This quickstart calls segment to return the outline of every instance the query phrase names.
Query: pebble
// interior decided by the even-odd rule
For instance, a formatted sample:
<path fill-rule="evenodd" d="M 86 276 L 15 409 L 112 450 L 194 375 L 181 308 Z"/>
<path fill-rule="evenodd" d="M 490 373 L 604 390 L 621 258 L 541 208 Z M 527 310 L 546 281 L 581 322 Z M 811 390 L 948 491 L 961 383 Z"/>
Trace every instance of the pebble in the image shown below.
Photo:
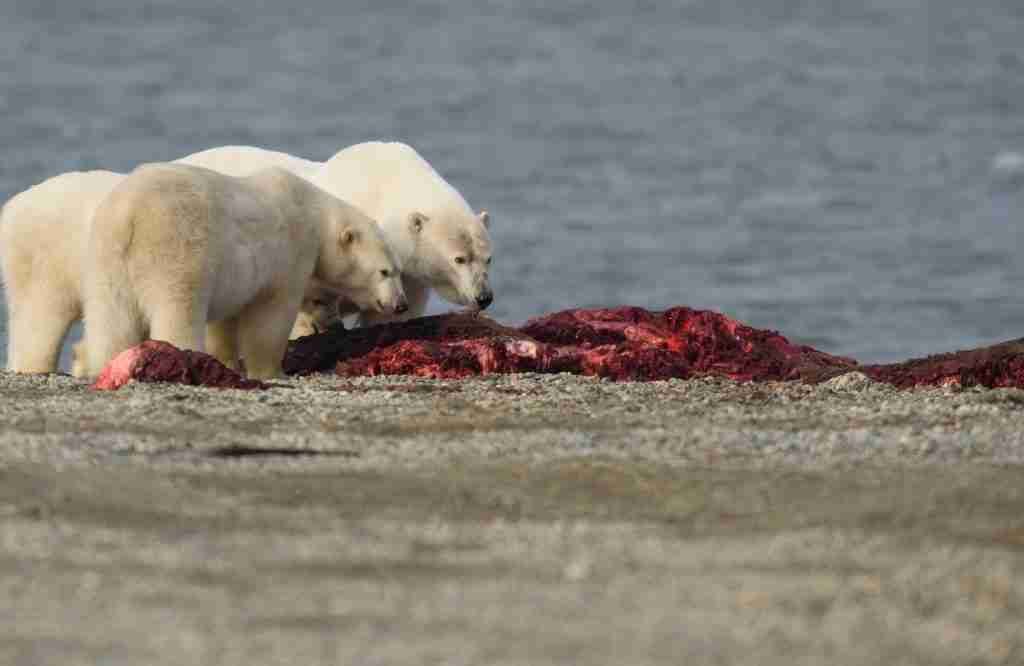
<path fill-rule="evenodd" d="M 525 374 L 445 381 L 406 377 L 337 378 L 331 375 L 282 379 L 279 387 L 265 392 L 211 389 L 167 384 L 134 384 L 114 393 L 93 392 L 85 382 L 65 376 L 26 376 L 0 371 L 0 461 L 4 456 L 74 458 L 111 456 L 145 433 L 145 443 L 134 449 L 167 460 L 193 465 L 208 449 L 236 445 L 356 451 L 345 463 L 353 467 L 437 465 L 459 456 L 634 455 L 673 464 L 691 464 L 708 459 L 743 459 L 745 464 L 829 465 L 851 460 L 902 460 L 909 464 L 959 459 L 1005 463 L 1024 461 L 1024 391 L 920 389 L 899 391 L 854 371 L 815 386 L 791 382 L 741 383 L 716 377 L 641 383 L 615 383 L 587 376 Z"/>

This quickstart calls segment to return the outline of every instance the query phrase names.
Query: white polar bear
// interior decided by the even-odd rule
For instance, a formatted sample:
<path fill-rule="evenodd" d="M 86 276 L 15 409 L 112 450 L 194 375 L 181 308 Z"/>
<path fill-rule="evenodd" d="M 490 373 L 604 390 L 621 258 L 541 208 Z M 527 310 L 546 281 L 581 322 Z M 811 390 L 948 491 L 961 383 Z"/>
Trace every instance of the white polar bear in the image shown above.
<path fill-rule="evenodd" d="M 17 195 L 6 203 L 0 215 L 0 267 L 3 277 L 8 314 L 8 370 L 27 373 L 43 373 L 56 371 L 61 344 L 71 324 L 82 317 L 81 285 L 83 256 L 89 223 L 96 208 L 111 189 L 124 178 L 123 174 L 106 171 L 68 172 L 47 180 Z"/>
<path fill-rule="evenodd" d="M 442 177 L 411 147 L 402 143 L 366 142 L 343 149 L 323 164 L 279 152 L 244 146 L 229 146 L 211 149 L 181 158 L 179 162 L 208 167 L 230 175 L 242 176 L 267 166 L 279 166 L 295 173 L 359 208 L 379 223 L 403 266 L 403 281 L 410 307 L 403 317 L 363 312 L 363 323 L 372 323 L 422 316 L 432 288 L 452 303 L 483 309 L 490 305 L 494 296 L 488 281 L 492 254 L 487 213 L 474 214 L 462 195 Z"/>
<path fill-rule="evenodd" d="M 278 377 L 289 334 L 310 282 L 368 310 L 391 312 L 405 308 L 398 263 L 375 223 L 360 211 L 282 168 L 268 168 L 245 178 L 234 178 L 201 168 L 177 164 L 141 165 L 118 184 L 94 211 L 85 258 L 84 299 L 84 374 L 95 376 L 114 355 L 149 338 L 167 341 L 183 349 L 209 350 L 228 365 L 243 357 L 249 377 L 262 378 Z"/>
<path fill-rule="evenodd" d="M 82 317 L 83 253 L 94 211 L 113 188 L 125 178 L 125 174 L 98 170 L 85 172 L 70 172 L 53 177 L 11 198 L 0 212 L 0 272 L 4 283 L 8 314 L 7 368 L 24 374 L 56 372 L 62 342 L 71 324 Z M 342 321 L 331 295 L 315 285 L 310 285 L 290 337 L 295 338 L 314 333 Z M 75 351 L 76 366 L 81 367 L 81 354 Z"/>

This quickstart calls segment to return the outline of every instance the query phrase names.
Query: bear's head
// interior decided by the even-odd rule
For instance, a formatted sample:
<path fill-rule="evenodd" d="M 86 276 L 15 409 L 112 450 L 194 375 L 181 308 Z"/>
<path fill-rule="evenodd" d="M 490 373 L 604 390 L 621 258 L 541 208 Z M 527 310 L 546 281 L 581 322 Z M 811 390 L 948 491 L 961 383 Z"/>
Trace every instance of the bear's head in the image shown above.
<path fill-rule="evenodd" d="M 416 277 L 424 281 L 445 299 L 453 303 L 482 310 L 488 307 L 493 300 L 493 292 L 489 283 L 489 270 L 492 259 L 492 246 L 488 231 L 489 215 L 485 210 L 477 215 L 465 213 L 459 210 L 440 210 L 427 213 L 418 211 L 410 213 L 406 222 L 415 247 L 414 256 Z"/>
<path fill-rule="evenodd" d="M 330 213 L 331 222 L 328 226 L 328 237 L 323 240 L 320 258 L 314 275 L 320 287 L 330 291 L 362 311 L 390 314 L 401 314 L 409 308 L 401 279 L 401 266 L 379 227 L 373 220 L 356 209 L 338 200 L 333 201 L 337 204 Z"/>
<path fill-rule="evenodd" d="M 294 339 L 322 332 L 332 327 L 343 323 L 343 316 L 339 310 L 337 295 L 330 290 L 318 285 L 314 279 L 308 286 L 299 312 L 289 338 Z"/>

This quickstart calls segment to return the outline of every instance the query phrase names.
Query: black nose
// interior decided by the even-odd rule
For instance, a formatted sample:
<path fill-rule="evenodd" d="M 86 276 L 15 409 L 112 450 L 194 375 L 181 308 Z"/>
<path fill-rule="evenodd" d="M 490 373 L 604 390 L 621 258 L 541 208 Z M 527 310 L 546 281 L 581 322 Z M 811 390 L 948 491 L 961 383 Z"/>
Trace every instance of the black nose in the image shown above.
<path fill-rule="evenodd" d="M 395 306 L 395 313 L 400 314 L 404 313 L 409 310 L 407 302 L 404 301 Z"/>
<path fill-rule="evenodd" d="M 493 301 L 493 294 L 489 291 L 477 297 L 476 302 L 478 307 L 482 310 L 487 308 Z"/>

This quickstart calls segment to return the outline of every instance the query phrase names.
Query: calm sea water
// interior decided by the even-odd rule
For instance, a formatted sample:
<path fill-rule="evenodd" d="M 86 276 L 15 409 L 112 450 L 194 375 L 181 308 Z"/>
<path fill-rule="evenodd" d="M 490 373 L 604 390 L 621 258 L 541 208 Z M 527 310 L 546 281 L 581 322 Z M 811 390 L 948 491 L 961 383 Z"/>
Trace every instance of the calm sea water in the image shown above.
<path fill-rule="evenodd" d="M 492 211 L 497 248 L 494 316 L 512 322 L 563 307 L 629 303 L 654 307 L 682 304 L 713 308 L 835 353 L 882 361 L 1024 336 L 1024 263 L 1019 258 L 1024 198 L 1024 5 L 1016 0 L 738 1 L 647 2 L 539 1 L 405 3 L 176 0 L 172 1 L 0 2 L 0 200 L 59 172 L 93 168 L 128 170 L 138 162 L 172 159 L 210 146 L 251 143 L 323 160 L 351 143 L 377 138 L 402 139 L 414 145 L 478 207 Z"/>

